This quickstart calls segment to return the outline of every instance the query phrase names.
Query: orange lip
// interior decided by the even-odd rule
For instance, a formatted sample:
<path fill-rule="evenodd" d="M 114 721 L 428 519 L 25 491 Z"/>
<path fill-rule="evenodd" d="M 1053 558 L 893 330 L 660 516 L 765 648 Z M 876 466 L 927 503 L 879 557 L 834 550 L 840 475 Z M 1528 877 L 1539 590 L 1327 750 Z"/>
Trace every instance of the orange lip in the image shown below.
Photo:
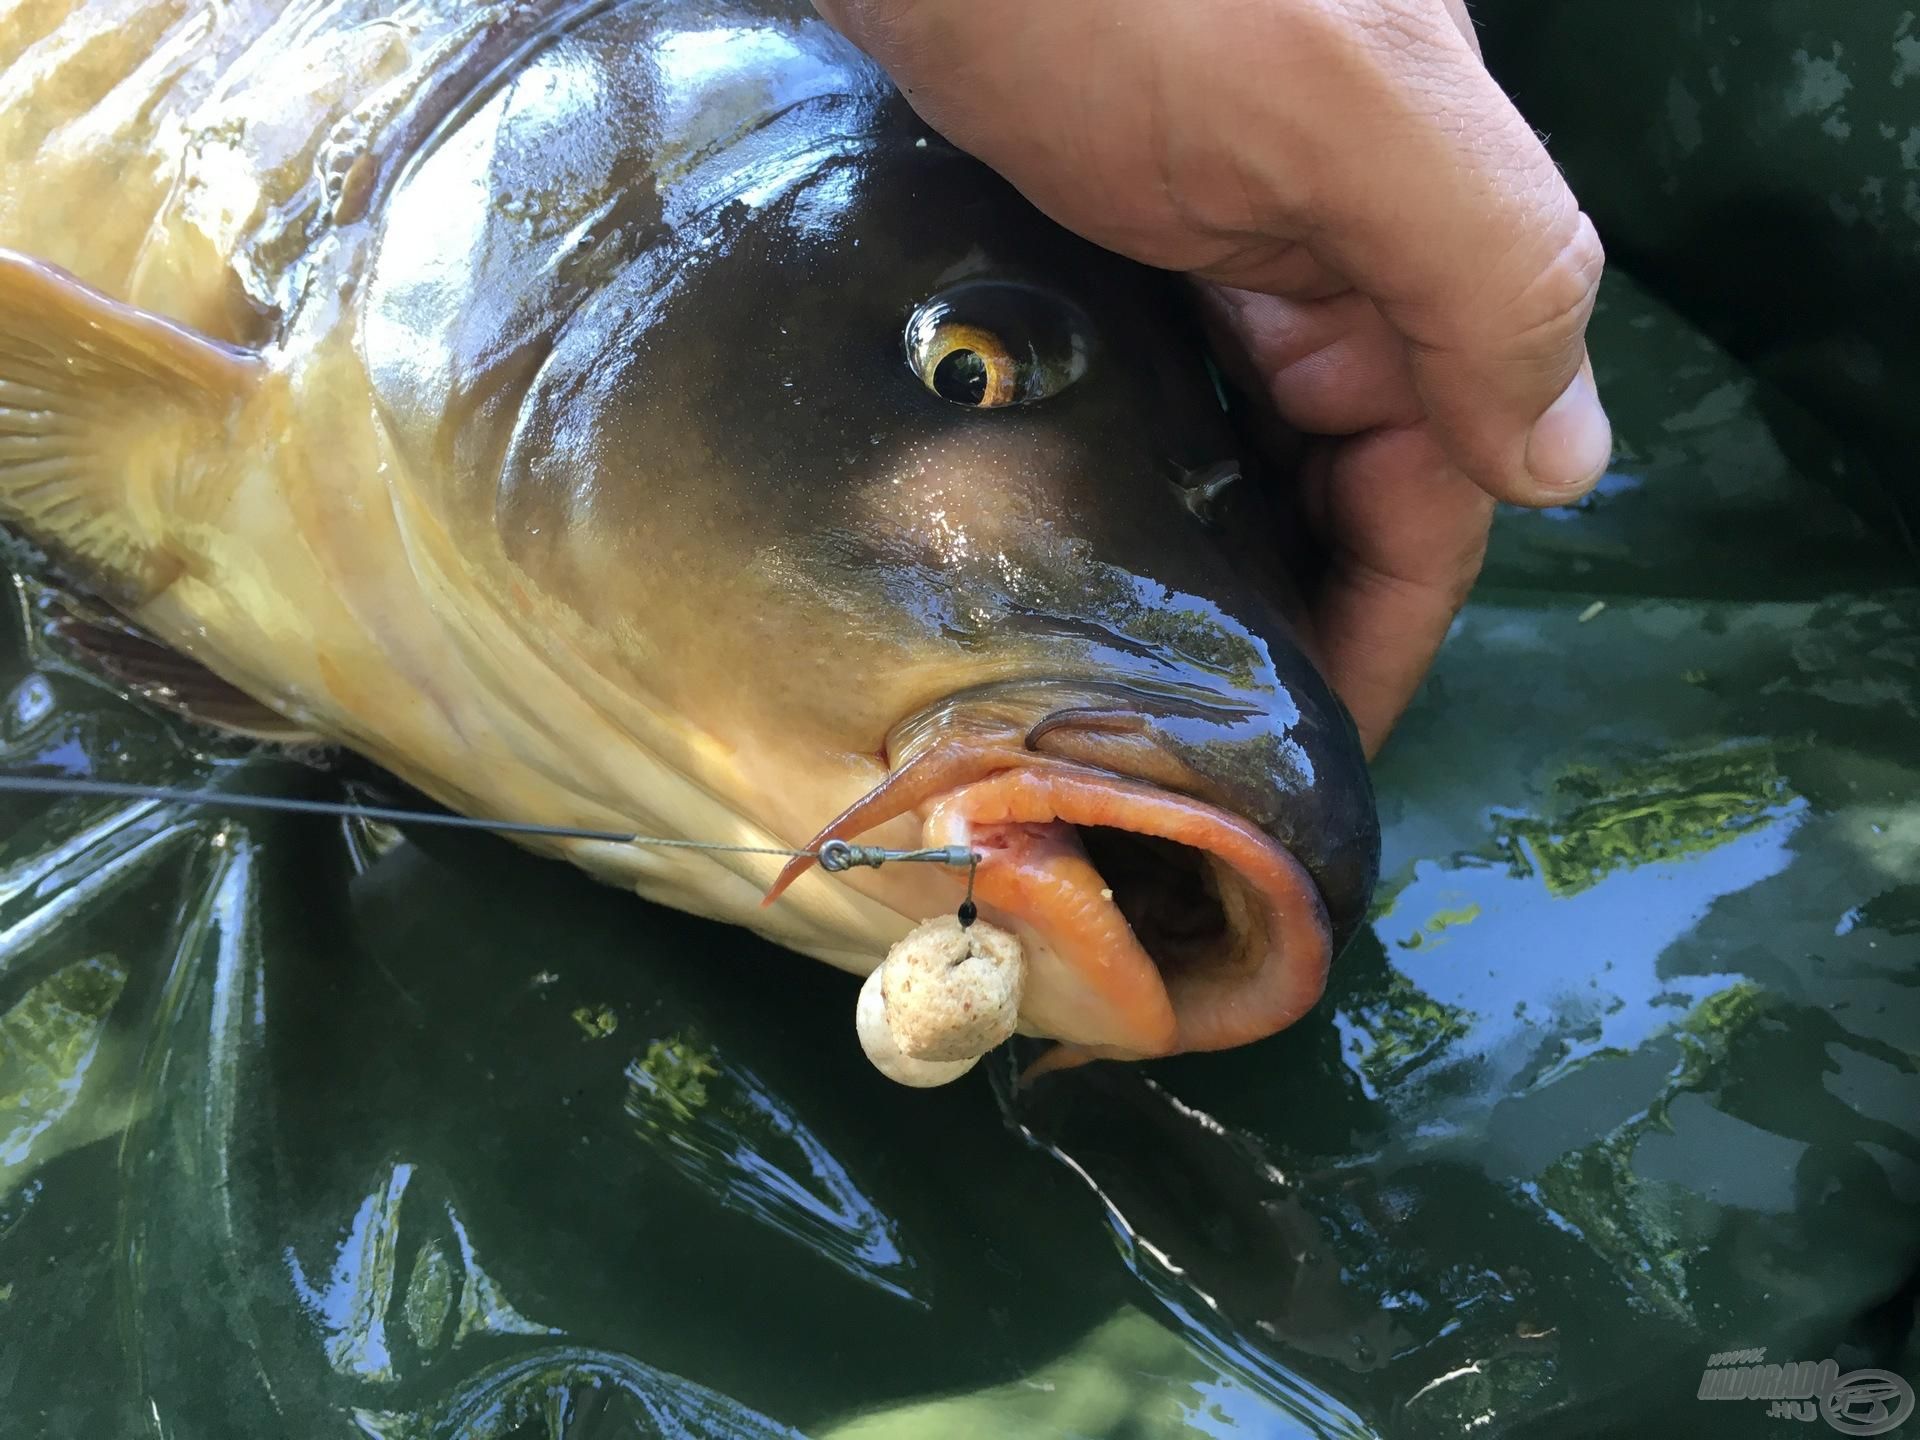
<path fill-rule="evenodd" d="M 1260 829 L 1228 811 L 1167 789 L 1055 757 L 984 745 L 934 749 L 922 754 L 834 822 L 814 842 L 855 836 L 913 808 L 920 810 L 927 846 L 968 845 L 982 855 L 975 891 L 984 916 L 1024 935 L 1032 964 L 1022 1016 L 1026 1028 L 1064 1041 L 1034 1068 L 1041 1071 L 1098 1058 L 1136 1058 L 1234 1047 L 1266 1037 L 1298 1020 L 1324 992 L 1332 945 L 1327 913 L 1317 887 L 1299 860 Z M 1163 890 L 1173 869 L 1185 890 L 1206 900 L 1215 926 L 1199 937 L 1156 934 L 1149 891 Z M 1165 842 L 1185 849 L 1170 860 L 1138 854 L 1128 873 L 1103 876 L 1079 827 L 1121 834 L 1135 844 Z M 807 866 L 805 859 L 788 866 L 768 895 L 770 902 Z"/>
<path fill-rule="evenodd" d="M 1251 824 L 1216 807 L 1124 778 L 1054 768 L 1011 770 L 960 788 L 927 807 L 927 844 L 970 844 L 982 854 L 976 889 L 983 908 L 1011 919 L 1038 937 L 1061 965 L 1035 967 L 1027 1008 L 1038 1015 L 1054 1009 L 1049 989 L 1080 1015 L 1048 1028 L 1076 1046 L 1049 1059 L 1049 1066 L 1094 1058 L 1130 1058 L 1229 1048 L 1266 1037 L 1298 1020 L 1324 992 L 1332 937 L 1319 891 L 1298 860 Z M 1178 963 L 1150 953 L 1075 833 L 1075 826 L 1101 827 L 1174 842 L 1204 856 L 1227 928 L 1214 944 Z"/>

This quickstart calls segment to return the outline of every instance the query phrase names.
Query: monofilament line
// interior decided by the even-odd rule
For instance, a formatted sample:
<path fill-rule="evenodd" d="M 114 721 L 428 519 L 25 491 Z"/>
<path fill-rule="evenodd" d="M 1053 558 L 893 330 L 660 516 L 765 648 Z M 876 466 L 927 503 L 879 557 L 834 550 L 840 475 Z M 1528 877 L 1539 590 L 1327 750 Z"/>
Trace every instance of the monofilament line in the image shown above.
<path fill-rule="evenodd" d="M 218 807 L 366 819 L 399 824 L 422 824 L 514 834 L 793 857 L 815 854 L 804 850 L 691 841 L 575 827 L 487 819 L 445 813 L 231 792 L 223 790 L 189 789 L 78 778 L 0 775 L 0 791 L 61 795 L 90 795 L 128 799 L 142 799 Z"/>
<path fill-rule="evenodd" d="M 226 790 L 181 788 L 74 777 L 0 775 L 0 791 L 61 796 L 84 795 L 369 820 L 398 824 L 422 824 L 527 836 L 585 840 L 650 847 L 816 859 L 831 873 L 840 873 L 853 866 L 875 866 L 900 861 L 936 863 L 969 868 L 969 900 L 976 856 L 963 846 L 908 851 L 857 845 L 830 839 L 816 850 L 699 841 L 574 827 L 488 819 L 446 813 L 232 792 Z"/>

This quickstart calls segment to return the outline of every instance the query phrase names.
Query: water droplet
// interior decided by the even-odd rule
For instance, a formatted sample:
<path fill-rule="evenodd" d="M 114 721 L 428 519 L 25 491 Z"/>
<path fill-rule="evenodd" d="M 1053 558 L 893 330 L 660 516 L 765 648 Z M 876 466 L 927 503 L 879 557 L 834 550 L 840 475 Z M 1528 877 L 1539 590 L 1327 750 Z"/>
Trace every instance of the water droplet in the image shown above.
<path fill-rule="evenodd" d="M 43 677 L 36 674 L 25 678 L 14 690 L 11 707 L 14 724 L 19 730 L 31 729 L 45 719 L 54 709 L 54 699 L 51 689 Z"/>

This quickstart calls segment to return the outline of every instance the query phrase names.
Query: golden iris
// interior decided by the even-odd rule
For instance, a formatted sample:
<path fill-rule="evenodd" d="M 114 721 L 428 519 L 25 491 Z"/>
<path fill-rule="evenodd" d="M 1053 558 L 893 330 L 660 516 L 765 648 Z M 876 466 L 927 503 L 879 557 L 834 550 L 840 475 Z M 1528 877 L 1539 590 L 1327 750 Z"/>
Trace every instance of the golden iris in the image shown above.
<path fill-rule="evenodd" d="M 933 393 L 953 403 L 981 408 L 991 408 L 1013 403 L 1017 394 L 1018 363 L 998 336 L 978 326 L 950 322 L 938 325 L 915 359 L 922 380 Z"/>
<path fill-rule="evenodd" d="M 1091 347 L 1090 329 L 1078 309 L 1060 297 L 1036 288 L 1001 282 L 975 282 L 951 288 L 920 306 L 908 323 L 905 338 L 908 361 L 923 385 L 942 400 L 968 408 L 989 409 L 1032 403 L 1053 396 L 1079 379 L 1086 369 Z"/>

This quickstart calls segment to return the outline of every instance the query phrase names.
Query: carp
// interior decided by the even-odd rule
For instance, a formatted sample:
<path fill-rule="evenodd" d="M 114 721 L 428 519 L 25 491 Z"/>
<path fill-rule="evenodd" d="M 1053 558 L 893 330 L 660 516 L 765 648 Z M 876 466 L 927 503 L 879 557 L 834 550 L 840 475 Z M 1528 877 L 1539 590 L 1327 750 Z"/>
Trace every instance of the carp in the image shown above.
<path fill-rule="evenodd" d="M 0 518 L 164 650 L 175 700 L 235 729 L 322 737 L 466 815 L 794 851 L 831 839 L 973 850 L 978 913 L 1022 940 L 1030 963 L 1018 1024 L 1074 1058 L 1138 1058 L 1243 1045 L 1293 1024 L 1322 994 L 1331 959 L 1362 921 L 1378 871 L 1379 825 L 1360 739 L 1308 653 L 1297 595 L 1273 557 L 1280 506 L 1238 469 L 1238 439 L 1175 281 L 1081 242 L 922 124 L 880 71 L 799 2 L 733 0 L 468 4 L 468 0 L 31 2 L 0 23 Z M 806 859 L 535 836 L 524 843 L 655 901 L 742 927 L 859 975 L 920 921 L 955 909 L 966 877 L 927 865 L 827 874 Z"/>

